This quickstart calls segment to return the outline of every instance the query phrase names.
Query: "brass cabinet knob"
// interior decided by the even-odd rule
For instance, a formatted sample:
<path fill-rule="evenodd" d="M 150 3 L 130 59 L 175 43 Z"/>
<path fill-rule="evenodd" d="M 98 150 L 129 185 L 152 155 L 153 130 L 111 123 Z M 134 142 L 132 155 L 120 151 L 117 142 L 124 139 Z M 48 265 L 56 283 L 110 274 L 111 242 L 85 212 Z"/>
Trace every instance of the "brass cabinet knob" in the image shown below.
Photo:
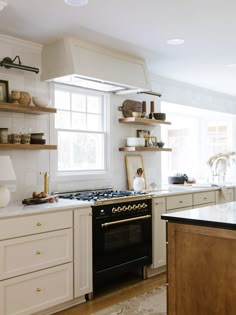
<path fill-rule="evenodd" d="M 39 222 L 38 221 L 36 225 L 38 226 L 40 226 L 43 225 Z"/>
<path fill-rule="evenodd" d="M 36 251 L 36 255 L 40 255 L 42 253 L 40 251 Z"/>
<path fill-rule="evenodd" d="M 41 292 L 42 290 L 40 288 L 36 288 L 36 292 Z"/>

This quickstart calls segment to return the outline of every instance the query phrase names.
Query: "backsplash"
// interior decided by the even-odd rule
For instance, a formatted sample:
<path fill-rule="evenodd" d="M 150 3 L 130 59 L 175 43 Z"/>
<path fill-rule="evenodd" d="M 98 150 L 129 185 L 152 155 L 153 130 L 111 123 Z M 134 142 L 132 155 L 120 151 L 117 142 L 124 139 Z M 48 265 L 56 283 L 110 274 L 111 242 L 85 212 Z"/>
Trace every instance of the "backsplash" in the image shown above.
<path fill-rule="evenodd" d="M 171 153 L 148 152 L 132 153 L 119 152 L 119 147 L 125 146 L 126 137 L 135 137 L 138 126 L 121 124 L 117 120 L 123 116 L 122 112 L 118 111 L 118 106 L 121 106 L 124 100 L 128 99 L 142 101 L 146 101 L 148 113 L 150 101 L 154 99 L 149 96 L 141 94 L 132 94 L 119 96 L 111 95 L 110 100 L 110 168 L 109 174 L 102 179 L 85 179 L 77 181 L 56 181 L 51 173 L 50 164 L 51 155 L 57 153 L 52 151 L 42 150 L 12 150 L 0 152 L 1 155 L 8 155 L 11 157 L 16 174 L 16 191 L 12 193 L 12 200 L 21 200 L 25 198 L 30 197 L 33 191 L 39 192 L 43 190 L 43 176 L 39 174 L 46 171 L 50 174 L 49 181 L 49 191 L 60 191 L 90 189 L 106 187 L 112 187 L 119 190 L 127 189 L 127 181 L 125 163 L 125 154 L 142 154 L 144 160 L 145 172 L 147 187 L 153 182 L 157 184 L 161 184 L 161 156 L 166 159 L 166 155 Z M 50 91 L 50 87 L 49 83 L 40 81 L 40 74 L 14 69 L 7 69 L 0 67 L 0 79 L 9 81 L 9 91 L 14 90 L 27 91 L 33 96 L 49 97 Z M 22 128 L 29 129 L 33 132 L 43 132 L 48 144 L 56 144 L 55 142 L 51 143 L 50 138 L 50 128 L 53 128 L 50 115 L 37 115 L 0 112 L 0 128 L 8 128 L 10 133 Z M 18 39 L 0 35 L 0 60 L 7 56 L 13 58 L 17 55 L 19 55 L 23 63 L 35 67 L 41 68 L 41 45 L 24 41 Z M 181 100 L 179 94 L 182 94 L 182 99 L 191 106 L 191 100 L 196 93 L 201 94 L 201 88 L 190 89 L 192 94 L 184 93 L 186 86 L 182 85 L 174 87 L 174 80 L 170 84 L 158 77 L 154 77 L 153 84 L 157 91 L 162 93 L 162 99 L 168 101 Z M 226 98 L 226 110 L 234 106 L 235 99 Z M 203 93 L 206 97 L 201 99 L 207 102 L 207 95 L 209 100 L 209 106 L 214 103 L 214 97 Z M 160 112 L 160 98 L 155 97 L 155 110 Z M 158 125 L 152 134 L 160 138 L 161 129 Z M 218 105 L 222 107 L 224 97 L 221 95 L 222 104 Z M 145 129 L 154 130 L 149 125 Z M 213 94 L 217 97 L 217 92 Z"/>

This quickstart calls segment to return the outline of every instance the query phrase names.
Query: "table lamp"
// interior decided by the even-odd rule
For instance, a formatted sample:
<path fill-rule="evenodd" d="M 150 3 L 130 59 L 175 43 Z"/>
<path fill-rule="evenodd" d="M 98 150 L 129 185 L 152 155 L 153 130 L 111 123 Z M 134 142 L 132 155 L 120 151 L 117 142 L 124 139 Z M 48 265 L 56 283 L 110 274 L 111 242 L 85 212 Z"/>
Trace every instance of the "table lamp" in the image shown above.
<path fill-rule="evenodd" d="M 10 192 L 8 188 L 4 185 L 4 182 L 9 181 L 15 181 L 16 179 L 16 177 L 11 160 L 9 156 L 0 156 L 0 207 L 6 207 L 8 204 L 10 200 Z"/>

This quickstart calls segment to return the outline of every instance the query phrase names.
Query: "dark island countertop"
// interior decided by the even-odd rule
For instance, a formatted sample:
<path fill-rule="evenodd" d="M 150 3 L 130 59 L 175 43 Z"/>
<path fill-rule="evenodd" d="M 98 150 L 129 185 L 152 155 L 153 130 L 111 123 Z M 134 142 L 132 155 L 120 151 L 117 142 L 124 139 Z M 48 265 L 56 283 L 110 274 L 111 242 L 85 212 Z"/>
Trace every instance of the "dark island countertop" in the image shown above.
<path fill-rule="evenodd" d="M 174 212 L 167 214 L 162 214 L 160 219 L 166 220 L 170 222 L 188 224 L 213 227 L 236 230 L 236 201 L 211 206 L 176 212 Z"/>

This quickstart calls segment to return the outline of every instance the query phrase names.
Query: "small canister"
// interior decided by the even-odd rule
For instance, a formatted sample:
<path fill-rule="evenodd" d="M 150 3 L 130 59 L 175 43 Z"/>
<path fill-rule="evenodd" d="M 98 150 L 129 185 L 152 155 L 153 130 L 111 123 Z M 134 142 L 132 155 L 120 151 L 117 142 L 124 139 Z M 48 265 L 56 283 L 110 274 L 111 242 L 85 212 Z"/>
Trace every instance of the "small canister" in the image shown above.
<path fill-rule="evenodd" d="M 7 142 L 8 144 L 8 128 L 0 128 L 0 143 L 6 144 Z"/>

